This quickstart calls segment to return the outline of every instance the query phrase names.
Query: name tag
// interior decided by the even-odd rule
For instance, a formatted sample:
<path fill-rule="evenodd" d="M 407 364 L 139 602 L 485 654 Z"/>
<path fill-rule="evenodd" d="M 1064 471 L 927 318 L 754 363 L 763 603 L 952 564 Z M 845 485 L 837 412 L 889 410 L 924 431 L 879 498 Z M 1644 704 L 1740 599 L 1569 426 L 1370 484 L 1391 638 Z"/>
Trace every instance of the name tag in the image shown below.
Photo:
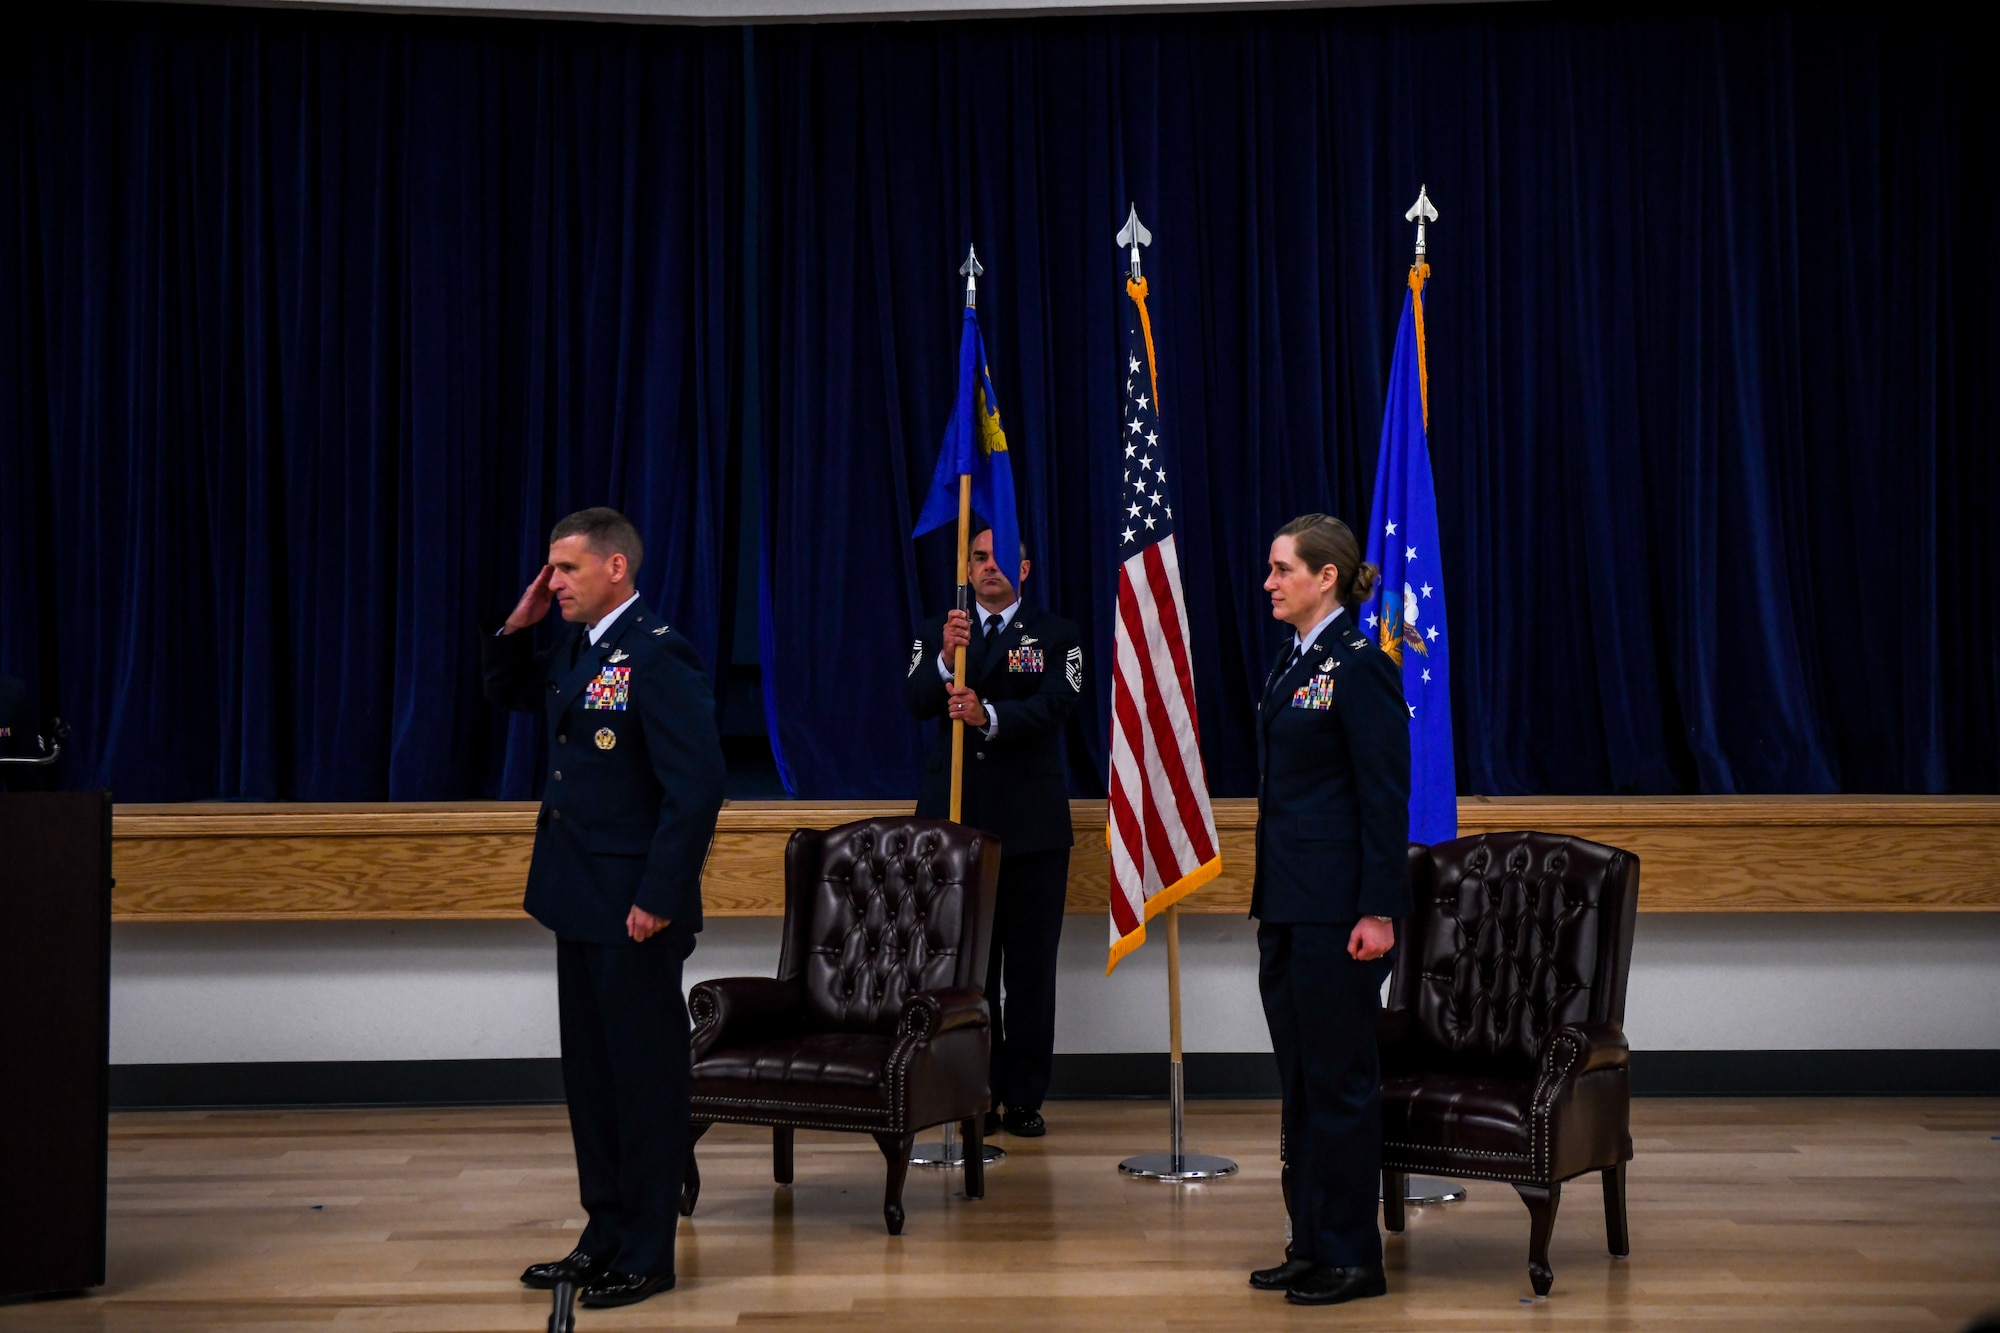
<path fill-rule="evenodd" d="M 587 687 L 583 706 L 587 709 L 609 711 L 626 711 L 628 704 L 631 667 L 625 666 L 605 666 Z"/>
<path fill-rule="evenodd" d="M 1014 673 L 1042 673 L 1045 669 L 1045 657 L 1044 650 L 1040 648 L 1020 647 L 1009 651 L 1008 660 L 1008 671 Z"/>
<path fill-rule="evenodd" d="M 1331 674 L 1321 674 L 1315 676 L 1295 691 L 1290 707 L 1318 710 L 1331 709 L 1334 693 L 1334 682 Z"/>

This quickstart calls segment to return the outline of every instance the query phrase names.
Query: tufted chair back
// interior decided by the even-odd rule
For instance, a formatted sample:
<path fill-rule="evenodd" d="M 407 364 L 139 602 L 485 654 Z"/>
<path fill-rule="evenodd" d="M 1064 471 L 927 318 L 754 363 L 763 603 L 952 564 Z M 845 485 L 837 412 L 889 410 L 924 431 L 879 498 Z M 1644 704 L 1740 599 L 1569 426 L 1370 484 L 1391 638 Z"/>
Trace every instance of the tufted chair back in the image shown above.
<path fill-rule="evenodd" d="M 1438 1071 L 1515 1078 L 1533 1077 L 1548 1034 L 1565 1024 L 1590 1021 L 1622 1024 L 1638 885 L 1638 861 L 1627 852 L 1571 836 L 1524 831 L 1484 834 L 1408 850 L 1413 909 L 1398 946 L 1387 1009 L 1408 1015 L 1408 1038 L 1418 1049 L 1429 1048 L 1424 1065 Z"/>
<path fill-rule="evenodd" d="M 993 895 L 977 891 L 983 878 L 997 878 L 1001 844 L 991 835 L 942 820 L 907 817 L 865 819 L 823 831 L 800 829 L 791 836 L 786 853 L 786 925 L 778 975 L 781 980 L 802 979 L 809 1021 L 823 1031 L 894 1032 L 911 993 L 947 987 L 980 987 L 985 977 Z"/>

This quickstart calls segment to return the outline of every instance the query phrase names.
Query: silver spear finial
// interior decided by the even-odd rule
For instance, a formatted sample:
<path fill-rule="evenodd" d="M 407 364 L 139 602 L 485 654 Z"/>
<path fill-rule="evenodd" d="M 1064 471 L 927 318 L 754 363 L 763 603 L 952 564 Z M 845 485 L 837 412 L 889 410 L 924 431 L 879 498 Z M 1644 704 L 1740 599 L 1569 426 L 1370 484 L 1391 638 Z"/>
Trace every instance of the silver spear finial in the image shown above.
<path fill-rule="evenodd" d="M 1117 234 L 1115 239 L 1118 245 L 1129 249 L 1129 277 L 1136 281 L 1142 277 L 1140 246 L 1150 246 L 1152 235 L 1140 222 L 1134 202 L 1131 206 L 1125 225 Z"/>
<path fill-rule="evenodd" d="M 958 271 L 966 278 L 965 305 L 969 308 L 976 308 L 976 279 L 984 273 L 983 267 L 976 258 L 976 248 L 969 243 L 967 258 Z"/>
<path fill-rule="evenodd" d="M 1427 186 L 1420 185 L 1420 193 L 1417 200 L 1405 214 L 1406 220 L 1411 220 L 1417 223 L 1415 250 L 1416 262 L 1423 262 L 1427 252 L 1425 228 L 1426 222 L 1435 222 L 1439 215 L 1427 197 Z"/>

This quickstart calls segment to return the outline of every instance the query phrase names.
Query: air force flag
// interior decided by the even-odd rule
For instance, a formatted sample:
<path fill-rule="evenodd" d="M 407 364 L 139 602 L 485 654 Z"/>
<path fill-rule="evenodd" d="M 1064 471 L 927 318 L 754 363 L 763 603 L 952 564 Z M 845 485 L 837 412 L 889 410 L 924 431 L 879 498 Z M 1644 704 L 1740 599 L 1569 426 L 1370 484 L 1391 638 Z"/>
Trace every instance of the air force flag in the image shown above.
<path fill-rule="evenodd" d="M 1400 666 L 1410 718 L 1411 763 L 1410 840 L 1429 844 L 1457 837 L 1455 781 L 1449 678 L 1449 642 L 1432 471 L 1427 446 L 1427 389 L 1424 360 L 1422 291 L 1429 269 L 1420 257 L 1411 271 L 1393 353 L 1365 559 L 1382 570 L 1379 592 L 1362 606 L 1362 623 Z"/>

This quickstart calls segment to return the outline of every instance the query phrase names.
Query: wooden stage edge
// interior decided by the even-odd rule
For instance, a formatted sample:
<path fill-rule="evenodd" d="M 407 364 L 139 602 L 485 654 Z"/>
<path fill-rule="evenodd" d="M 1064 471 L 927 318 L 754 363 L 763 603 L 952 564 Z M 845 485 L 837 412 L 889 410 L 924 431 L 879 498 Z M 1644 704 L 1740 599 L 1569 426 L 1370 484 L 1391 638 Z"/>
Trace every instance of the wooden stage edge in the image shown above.
<path fill-rule="evenodd" d="M 120 805 L 114 815 L 114 921 L 517 920 L 536 813 L 535 803 L 478 803 Z M 1625 848 L 1642 859 L 1641 911 L 1658 913 L 2000 911 L 2000 797 L 1840 797 L 1708 798 L 1462 798 L 1462 834 L 1528 828 L 1567 833 Z M 782 849 L 792 829 L 910 811 L 909 802 L 732 802 L 724 808 L 704 878 L 704 910 L 712 917 L 782 915 Z M 1240 915 L 1247 910 L 1254 852 L 1255 801 L 1226 799 L 1215 804 L 1225 863 L 1221 877 L 1185 902 L 1189 912 Z M 1068 912 L 1104 914 L 1108 883 L 1103 802 L 1074 802 L 1077 839 L 1069 883 Z"/>

